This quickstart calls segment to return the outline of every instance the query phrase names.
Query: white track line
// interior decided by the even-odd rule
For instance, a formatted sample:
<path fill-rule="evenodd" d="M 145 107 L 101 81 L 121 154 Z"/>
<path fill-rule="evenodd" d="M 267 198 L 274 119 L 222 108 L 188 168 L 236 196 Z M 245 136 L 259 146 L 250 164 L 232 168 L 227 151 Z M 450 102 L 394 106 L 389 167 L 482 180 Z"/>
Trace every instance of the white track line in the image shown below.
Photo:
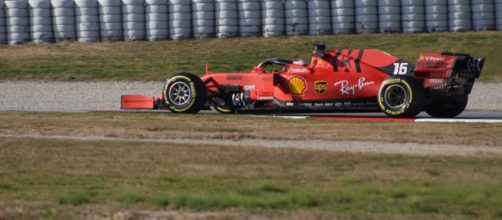
<path fill-rule="evenodd" d="M 454 118 L 450 119 L 442 118 L 419 118 L 414 120 L 416 121 L 414 122 L 423 123 L 425 122 L 430 123 L 502 123 L 502 119 L 470 119 Z"/>
<path fill-rule="evenodd" d="M 296 116 L 280 115 L 276 115 L 272 114 L 268 115 L 257 115 L 249 114 L 244 116 L 257 117 L 261 117 L 265 118 L 270 117 L 276 118 L 293 119 L 299 120 L 304 119 L 310 118 L 310 116 Z"/>
<path fill-rule="evenodd" d="M 480 119 L 482 118 L 422 118 L 418 118 L 413 121 L 419 123 L 502 123 L 502 119 L 496 118 Z M 0 112 L 17 112 L 40 113 L 51 113 L 55 112 L 62 113 L 80 113 L 105 112 L 134 113 L 171 113 L 167 110 L 92 110 L 88 111 L 72 110 L 59 111 L 31 110 L 26 111 L 24 110 L 0 110 Z M 241 114 L 239 115 L 254 117 L 268 117 L 289 119 L 293 119 L 297 120 L 308 119 L 312 117 L 309 115 L 288 115 L 266 114 L 261 114 L 257 115 L 249 114 Z M 216 114 L 213 112 L 207 111 L 203 111 L 202 114 Z M 357 115 L 354 116 L 354 121 L 363 121 L 365 120 L 358 119 Z M 338 117 L 345 117 L 346 115 L 342 116 L 330 116 L 335 119 Z M 364 115 L 360 117 L 365 117 Z"/>

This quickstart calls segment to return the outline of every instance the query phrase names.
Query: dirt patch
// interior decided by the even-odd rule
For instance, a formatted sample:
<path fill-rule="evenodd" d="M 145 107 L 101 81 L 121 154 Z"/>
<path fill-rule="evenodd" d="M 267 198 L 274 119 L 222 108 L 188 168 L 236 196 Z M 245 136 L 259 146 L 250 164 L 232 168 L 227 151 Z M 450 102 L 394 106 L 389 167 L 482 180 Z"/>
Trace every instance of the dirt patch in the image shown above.
<path fill-rule="evenodd" d="M 202 140 L 207 139 L 240 140 L 244 139 L 261 140 L 277 140 L 300 141 L 310 140 L 329 141 L 347 141 L 397 143 L 414 143 L 426 145 L 435 145 L 439 144 L 501 147 L 501 140 L 502 125 L 485 123 L 404 123 L 386 122 L 382 123 L 368 122 L 341 122 L 321 120 L 297 120 L 269 117 L 254 117 L 242 115 L 187 115 L 144 113 L 0 113 L 0 134 L 20 135 L 25 134 L 30 135 L 34 134 L 47 135 L 115 137 L 126 138 L 177 139 L 187 139 Z"/>
<path fill-rule="evenodd" d="M 102 141 L 148 143 L 176 144 L 187 145 L 212 145 L 242 147 L 288 148 L 293 148 L 311 150 L 322 150 L 338 152 L 363 153 L 392 154 L 431 156 L 470 156 L 493 157 L 498 157 L 502 156 L 502 148 L 498 147 L 458 145 L 440 144 L 393 143 L 378 142 L 344 141 L 301 140 L 270 140 L 248 139 L 231 140 L 225 139 L 164 139 L 142 138 L 126 138 L 114 137 L 92 136 L 73 136 L 51 135 L 28 135 L 24 134 L 10 135 L 0 134 L 0 137 L 7 138 L 24 138 L 54 140 L 85 141 Z"/>

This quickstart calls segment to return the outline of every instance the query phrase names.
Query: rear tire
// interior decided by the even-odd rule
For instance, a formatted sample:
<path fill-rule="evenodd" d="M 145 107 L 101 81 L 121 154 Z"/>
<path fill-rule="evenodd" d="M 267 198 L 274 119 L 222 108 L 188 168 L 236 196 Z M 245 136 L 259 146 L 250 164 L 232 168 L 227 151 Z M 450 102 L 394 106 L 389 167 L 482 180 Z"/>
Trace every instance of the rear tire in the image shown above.
<path fill-rule="evenodd" d="M 235 109 L 230 107 L 224 106 L 214 106 L 213 109 L 218 112 L 222 114 L 233 114 L 237 111 Z"/>
<path fill-rule="evenodd" d="M 431 116 L 437 118 L 452 118 L 462 113 L 465 109 L 467 105 L 468 101 L 468 95 L 457 95 L 459 96 L 440 97 L 431 99 L 427 105 L 425 111 Z"/>
<path fill-rule="evenodd" d="M 176 113 L 196 113 L 200 111 L 204 106 L 206 102 L 206 97 L 207 97 L 205 85 L 199 77 L 193 74 L 187 73 L 181 73 L 174 76 L 167 80 L 166 84 L 163 91 L 163 98 L 170 111 Z"/>
<path fill-rule="evenodd" d="M 382 82 L 378 94 L 378 103 L 380 108 L 387 116 L 396 118 L 409 117 L 414 117 L 424 109 L 426 102 L 425 95 L 425 91 L 422 85 L 417 80 L 410 77 L 390 77 Z"/>

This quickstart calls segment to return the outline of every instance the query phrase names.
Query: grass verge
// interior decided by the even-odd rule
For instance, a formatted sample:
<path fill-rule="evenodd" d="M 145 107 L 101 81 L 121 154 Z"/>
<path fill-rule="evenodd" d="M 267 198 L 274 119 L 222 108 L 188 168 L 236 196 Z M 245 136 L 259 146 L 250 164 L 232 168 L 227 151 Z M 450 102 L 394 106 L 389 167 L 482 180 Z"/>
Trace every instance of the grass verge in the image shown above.
<path fill-rule="evenodd" d="M 16 189 L 4 187 L 0 194 L 0 212 L 8 218 L 61 218 L 76 206 L 84 208 L 89 213 L 98 212 L 113 203 L 131 209 L 152 210 L 172 210 L 224 212 L 234 210 L 244 213 L 264 213 L 299 212 L 310 213 L 311 217 L 323 212 L 336 217 L 399 219 L 483 218 L 502 218 L 502 158 L 424 157 L 323 152 L 292 149 L 242 148 L 213 146 L 190 146 L 117 142 L 90 142 L 1 138 L 0 143 L 0 181 L 6 185 L 16 184 Z M 17 207 L 30 207 L 31 203 L 46 204 L 39 207 L 36 215 L 27 216 L 20 212 L 7 208 L 14 201 Z M 56 208 L 60 211 L 46 212 Z"/>
<path fill-rule="evenodd" d="M 57 200 L 60 204 L 69 205 L 80 205 L 85 204 L 90 202 L 90 197 L 91 197 L 90 193 L 86 192 L 70 192 L 70 193 L 58 195 L 56 198 Z"/>
<path fill-rule="evenodd" d="M 265 58 L 276 57 L 288 59 L 304 58 L 309 59 L 315 42 L 326 42 L 330 48 L 375 48 L 380 49 L 414 63 L 420 52 L 440 52 L 447 51 L 468 53 L 473 55 L 489 57 L 481 78 L 485 81 L 502 81 L 502 63 L 496 60 L 502 60 L 502 56 L 498 49 L 502 47 L 502 32 L 468 32 L 466 33 L 388 34 L 321 36 L 280 37 L 276 38 L 251 38 L 217 39 L 149 42 L 120 42 L 87 44 L 77 43 L 43 44 L 29 44 L 17 46 L 0 46 L 0 79 L 85 80 L 163 80 L 167 77 L 178 72 L 190 72 L 202 75 L 206 63 L 210 63 L 212 71 L 247 71 Z"/>
<path fill-rule="evenodd" d="M 342 122 L 319 120 L 295 120 L 266 117 L 257 117 L 238 115 L 209 115 L 205 114 L 193 115 L 188 115 L 153 113 L 118 113 L 0 113 L 0 134 L 24 134 L 69 135 L 144 138 L 227 139 L 273 139 L 296 140 L 324 140 L 347 141 L 374 141 L 403 143 L 408 142 L 431 144 L 446 144 L 500 146 L 501 140 L 502 125 L 486 123 L 475 124 L 467 123 L 403 123 L 387 122 L 383 123 L 367 122 Z"/>

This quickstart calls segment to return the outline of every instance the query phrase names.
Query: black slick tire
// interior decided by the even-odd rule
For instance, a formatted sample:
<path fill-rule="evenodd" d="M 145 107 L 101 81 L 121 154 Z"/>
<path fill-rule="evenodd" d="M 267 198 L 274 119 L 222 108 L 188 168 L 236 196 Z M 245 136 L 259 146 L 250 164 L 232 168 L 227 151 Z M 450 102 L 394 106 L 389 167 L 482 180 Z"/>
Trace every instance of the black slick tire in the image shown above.
<path fill-rule="evenodd" d="M 205 85 L 199 77 L 193 74 L 189 73 L 179 73 L 172 77 L 167 80 L 163 90 L 163 98 L 165 103 L 170 111 L 174 113 L 196 113 L 203 109 L 206 102 L 207 97 L 207 93 Z"/>
<path fill-rule="evenodd" d="M 218 112 L 222 114 L 233 114 L 237 111 L 233 108 L 232 108 L 225 106 L 214 106 L 213 109 Z"/>
<path fill-rule="evenodd" d="M 397 77 L 391 77 L 383 81 L 381 85 L 377 96 L 379 108 L 389 117 L 400 118 L 414 117 L 424 109 L 426 103 L 425 90 L 418 80 L 405 76 L 401 76 Z"/>
<path fill-rule="evenodd" d="M 452 118 L 462 113 L 465 109 L 467 105 L 468 101 L 468 95 L 459 95 L 455 96 L 436 97 L 431 99 L 426 106 L 425 111 L 431 116 L 437 118 Z"/>

